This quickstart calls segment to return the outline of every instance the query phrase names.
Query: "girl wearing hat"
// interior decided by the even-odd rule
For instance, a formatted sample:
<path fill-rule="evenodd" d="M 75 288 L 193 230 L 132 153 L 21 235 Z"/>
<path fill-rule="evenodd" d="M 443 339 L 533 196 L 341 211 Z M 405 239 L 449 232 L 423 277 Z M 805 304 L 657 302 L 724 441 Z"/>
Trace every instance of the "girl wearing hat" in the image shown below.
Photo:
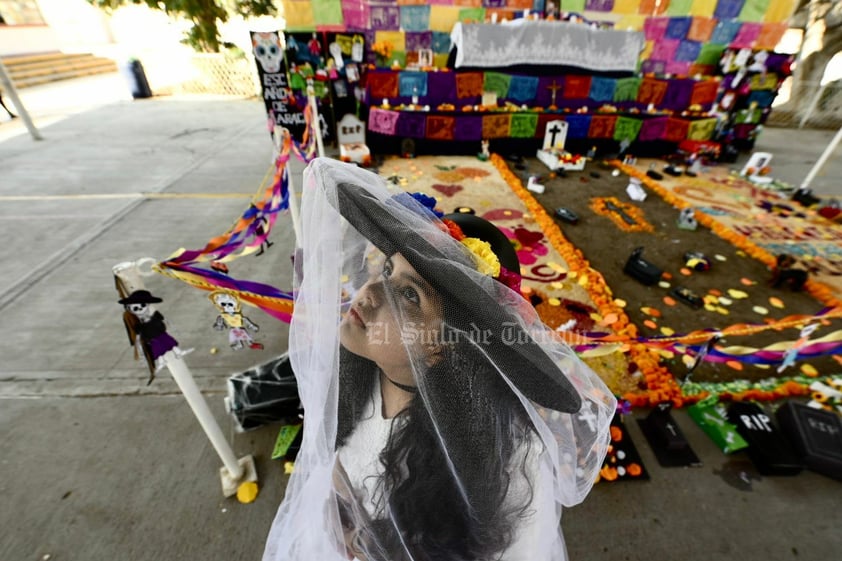
<path fill-rule="evenodd" d="M 583 501 L 601 467 L 609 440 L 608 428 L 617 402 L 599 378 L 541 323 L 528 301 L 493 277 L 501 275 L 494 254 L 481 242 L 454 239 L 447 225 L 405 193 L 390 193 L 384 180 L 369 171 L 331 160 L 317 158 L 305 171 L 300 255 L 296 258 L 296 303 L 290 334 L 290 356 L 306 413 L 302 448 L 266 546 L 264 560 L 340 560 L 381 561 L 565 559 L 566 553 L 559 524 L 562 508 Z"/>

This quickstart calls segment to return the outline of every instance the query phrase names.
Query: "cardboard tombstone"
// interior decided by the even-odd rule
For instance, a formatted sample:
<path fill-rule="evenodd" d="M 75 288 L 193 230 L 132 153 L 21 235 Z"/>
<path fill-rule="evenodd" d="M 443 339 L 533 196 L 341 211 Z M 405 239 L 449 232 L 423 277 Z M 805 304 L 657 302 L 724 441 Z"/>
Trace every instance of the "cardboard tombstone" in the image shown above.
<path fill-rule="evenodd" d="M 728 420 L 736 426 L 738 432 L 749 445 L 747 449 L 748 456 L 759 472 L 764 475 L 795 475 L 803 471 L 804 465 L 785 436 L 775 425 L 769 415 L 757 403 L 739 402 L 733 402 L 728 408 L 727 412 Z"/>
<path fill-rule="evenodd" d="M 788 400 L 776 411 L 776 419 L 781 429 L 789 438 L 798 454 L 808 469 L 842 481 L 842 418 L 835 413 Z"/>
<path fill-rule="evenodd" d="M 542 148 L 537 151 L 537 158 L 551 170 L 555 171 L 559 169 L 575 171 L 583 170 L 586 162 L 586 158 L 576 155 L 570 153 L 565 150 L 565 146 L 569 125 L 566 121 L 560 120 L 554 120 L 546 123 Z"/>
<path fill-rule="evenodd" d="M 371 163 L 371 158 L 370 151 L 365 142 L 365 124 L 355 116 L 349 113 L 343 116 L 337 126 L 337 134 L 340 151 L 340 160 L 344 162 L 356 163 L 366 166 Z"/>
<path fill-rule="evenodd" d="M 702 466 L 701 462 L 691 447 L 679 426 L 671 415 L 672 404 L 668 402 L 662 402 L 657 405 L 646 418 L 636 420 L 651 447 L 660 465 L 668 467 Z"/>

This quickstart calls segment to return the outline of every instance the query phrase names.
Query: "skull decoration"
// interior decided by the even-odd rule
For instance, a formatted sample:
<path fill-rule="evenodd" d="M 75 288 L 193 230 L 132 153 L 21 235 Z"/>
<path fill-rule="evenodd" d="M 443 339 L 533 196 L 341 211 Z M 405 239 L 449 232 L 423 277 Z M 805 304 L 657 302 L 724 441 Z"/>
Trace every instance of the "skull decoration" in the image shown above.
<path fill-rule="evenodd" d="M 279 38 L 277 32 L 255 32 L 252 36 L 253 52 L 255 56 L 260 63 L 265 73 L 276 73 L 280 71 L 282 56 L 282 50 L 280 46 Z"/>

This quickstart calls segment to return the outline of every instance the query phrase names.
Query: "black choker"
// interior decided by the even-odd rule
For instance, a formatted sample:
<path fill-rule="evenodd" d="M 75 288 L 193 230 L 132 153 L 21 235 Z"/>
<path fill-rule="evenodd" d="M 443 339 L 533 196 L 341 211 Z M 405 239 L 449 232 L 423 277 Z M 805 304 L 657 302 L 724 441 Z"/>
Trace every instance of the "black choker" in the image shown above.
<path fill-rule="evenodd" d="M 383 376 L 392 384 L 400 389 L 409 393 L 417 393 L 418 389 L 416 386 L 405 385 L 397 382 L 393 380 L 384 373 Z"/>

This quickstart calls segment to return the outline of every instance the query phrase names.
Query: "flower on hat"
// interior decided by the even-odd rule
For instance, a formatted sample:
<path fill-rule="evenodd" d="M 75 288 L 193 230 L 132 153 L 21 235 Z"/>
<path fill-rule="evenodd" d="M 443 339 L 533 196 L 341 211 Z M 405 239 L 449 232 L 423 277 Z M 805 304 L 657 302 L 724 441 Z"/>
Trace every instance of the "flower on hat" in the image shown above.
<path fill-rule="evenodd" d="M 496 278 L 500 275 L 501 264 L 498 258 L 492 249 L 489 243 L 478 238 L 466 237 L 460 241 L 471 252 L 478 270 L 481 273 Z"/>

